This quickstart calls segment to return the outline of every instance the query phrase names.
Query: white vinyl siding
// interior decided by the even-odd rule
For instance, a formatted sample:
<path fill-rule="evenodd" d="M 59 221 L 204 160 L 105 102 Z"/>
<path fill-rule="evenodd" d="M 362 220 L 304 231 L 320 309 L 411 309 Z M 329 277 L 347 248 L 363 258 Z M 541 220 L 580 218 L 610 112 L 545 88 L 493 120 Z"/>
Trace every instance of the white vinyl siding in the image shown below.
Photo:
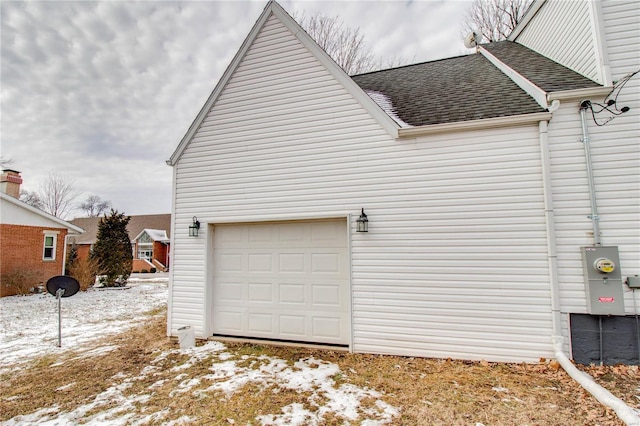
<path fill-rule="evenodd" d="M 172 332 L 184 325 L 193 325 L 200 336 L 213 332 L 208 324 L 212 301 L 212 239 L 207 224 L 329 217 L 334 213 L 351 214 L 351 267 L 353 351 L 503 361 L 533 361 L 553 355 L 549 280 L 538 125 L 438 135 L 411 140 L 393 140 L 383 129 L 284 26 L 271 17 L 176 164 L 175 224 L 171 316 Z M 356 233 L 354 219 L 363 207 L 369 218 L 369 233 Z M 188 227 L 194 214 L 203 224 L 198 238 L 188 237 Z"/>
<path fill-rule="evenodd" d="M 580 1 L 548 0 L 537 13 L 535 17 L 517 37 L 517 42 L 585 76 L 603 85 L 601 71 L 599 67 L 597 47 L 592 22 L 590 1 Z"/>
<path fill-rule="evenodd" d="M 596 142 L 607 140 L 595 162 L 603 178 L 601 178 L 598 196 L 603 199 L 603 206 L 600 210 L 601 217 L 604 213 L 610 215 L 600 220 L 608 221 L 604 228 L 612 235 L 611 244 L 620 246 L 620 258 L 623 277 L 640 274 L 640 142 L 640 74 L 636 74 L 622 89 L 618 98 L 618 108 L 625 106 L 631 107 L 630 111 L 602 127 L 591 126 L 590 131 Z M 607 0 L 602 2 L 602 8 L 606 42 L 613 82 L 619 81 L 628 74 L 640 70 L 640 4 L 632 0 Z M 636 304 L 640 307 L 640 292 L 633 293 L 624 285 L 625 297 L 625 307 L 627 314 L 635 314 L 632 296 L 636 297 Z"/>
<path fill-rule="evenodd" d="M 618 97 L 618 107 L 628 106 L 632 109 L 603 126 L 597 126 L 588 112 L 587 117 L 587 126 L 589 134 L 602 244 L 608 246 L 618 246 L 620 253 L 620 266 L 623 277 L 640 274 L 640 158 L 640 101 L 637 95 L 640 91 L 640 75 L 636 76 L 628 82 Z M 558 251 L 558 261 L 562 311 L 570 313 L 586 313 L 586 298 L 580 252 L 580 246 L 593 245 L 592 222 L 587 216 L 591 213 L 581 126 L 578 112 L 580 101 L 563 102 L 549 126 L 551 165 Z M 629 73 L 640 69 L 640 54 L 638 48 L 640 37 L 640 5 L 634 1 L 602 1 L 607 48 L 613 81 L 618 81 Z M 633 314 L 633 293 L 624 285 L 626 314 Z M 600 112 L 597 117 L 601 123 L 609 115 Z M 603 99 L 593 99 L 595 103 Z"/>
<path fill-rule="evenodd" d="M 562 311 L 573 313 L 587 313 L 580 247 L 593 245 L 592 222 L 588 217 L 591 212 L 584 152 L 579 116 L 576 112 L 579 106 L 578 102 L 566 103 L 555 115 L 549 127 L 551 159 L 551 166 L 558 252 L 558 261 Z M 638 116 L 621 116 L 602 127 L 596 127 L 589 114 L 587 124 L 589 132 L 602 244 L 619 246 L 621 266 L 623 277 L 640 273 L 638 262 L 640 235 L 640 149 L 638 145 Z M 631 295 L 625 285 L 627 310 L 629 314 L 633 313 Z"/>

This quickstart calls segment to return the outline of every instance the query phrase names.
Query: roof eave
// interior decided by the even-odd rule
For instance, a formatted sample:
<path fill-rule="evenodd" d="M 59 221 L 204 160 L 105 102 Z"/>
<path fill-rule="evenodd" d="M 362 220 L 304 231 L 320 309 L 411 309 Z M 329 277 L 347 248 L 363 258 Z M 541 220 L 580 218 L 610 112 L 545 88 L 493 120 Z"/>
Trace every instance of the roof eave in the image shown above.
<path fill-rule="evenodd" d="M 411 138 L 441 133 L 489 129 L 499 127 L 508 127 L 531 124 L 543 121 L 549 121 L 553 115 L 549 112 L 537 112 L 539 113 L 524 114 L 511 116 L 482 119 L 449 123 L 444 123 L 407 128 L 403 128 L 399 130 L 399 139 Z"/>
<path fill-rule="evenodd" d="M 6 194 L 0 192 L 0 199 L 3 199 L 19 207 L 45 218 L 58 224 L 72 232 L 68 235 L 77 235 L 81 234 L 85 232 L 85 230 L 79 227 L 61 219 L 55 216 L 49 214 L 32 206 Z"/>

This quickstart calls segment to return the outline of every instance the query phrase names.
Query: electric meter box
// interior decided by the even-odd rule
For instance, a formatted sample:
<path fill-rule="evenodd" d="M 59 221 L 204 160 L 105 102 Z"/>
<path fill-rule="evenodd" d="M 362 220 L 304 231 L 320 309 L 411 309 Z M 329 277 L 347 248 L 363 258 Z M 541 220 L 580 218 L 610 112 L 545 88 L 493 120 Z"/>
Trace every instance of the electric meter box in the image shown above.
<path fill-rule="evenodd" d="M 589 313 L 595 315 L 625 315 L 622 279 L 618 251 L 618 247 L 614 246 L 601 247 L 582 247 L 581 250 L 587 300 L 587 308 Z"/>

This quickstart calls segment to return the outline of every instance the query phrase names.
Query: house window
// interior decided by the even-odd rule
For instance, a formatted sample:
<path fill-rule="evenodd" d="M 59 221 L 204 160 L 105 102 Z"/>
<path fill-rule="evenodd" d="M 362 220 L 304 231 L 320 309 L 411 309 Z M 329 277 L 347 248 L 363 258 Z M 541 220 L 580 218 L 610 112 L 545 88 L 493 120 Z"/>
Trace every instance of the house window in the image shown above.
<path fill-rule="evenodd" d="M 43 260 L 55 260 L 56 252 L 56 235 L 49 235 L 45 234 L 44 239 Z"/>
<path fill-rule="evenodd" d="M 140 250 L 138 253 L 138 258 L 141 259 L 145 260 L 150 261 L 152 260 L 153 252 L 152 250 Z"/>

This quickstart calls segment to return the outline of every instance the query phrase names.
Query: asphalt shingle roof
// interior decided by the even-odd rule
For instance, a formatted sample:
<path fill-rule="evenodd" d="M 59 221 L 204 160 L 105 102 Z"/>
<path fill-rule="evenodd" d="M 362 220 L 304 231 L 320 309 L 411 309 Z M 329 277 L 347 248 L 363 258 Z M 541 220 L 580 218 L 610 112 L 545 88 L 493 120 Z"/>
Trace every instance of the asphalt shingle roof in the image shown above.
<path fill-rule="evenodd" d="M 600 86 L 595 82 L 518 43 L 506 40 L 503 41 L 482 45 L 486 50 L 546 92 L 560 91 L 594 87 Z"/>
<path fill-rule="evenodd" d="M 155 215 L 144 215 L 132 216 L 127 228 L 130 240 L 135 238 L 145 229 L 162 230 L 166 231 L 168 237 L 170 238 L 171 218 L 171 214 L 157 214 Z M 74 237 L 77 244 L 92 244 L 96 242 L 99 221 L 101 217 L 93 218 L 75 218 L 69 222 L 84 229 L 86 232 L 78 236 Z"/>
<path fill-rule="evenodd" d="M 403 121 L 413 126 L 419 126 L 508 116 L 540 112 L 545 111 L 534 100 L 480 54 L 468 55 L 352 76 L 353 80 L 364 90 L 382 93 L 390 100 L 397 116 Z"/>

